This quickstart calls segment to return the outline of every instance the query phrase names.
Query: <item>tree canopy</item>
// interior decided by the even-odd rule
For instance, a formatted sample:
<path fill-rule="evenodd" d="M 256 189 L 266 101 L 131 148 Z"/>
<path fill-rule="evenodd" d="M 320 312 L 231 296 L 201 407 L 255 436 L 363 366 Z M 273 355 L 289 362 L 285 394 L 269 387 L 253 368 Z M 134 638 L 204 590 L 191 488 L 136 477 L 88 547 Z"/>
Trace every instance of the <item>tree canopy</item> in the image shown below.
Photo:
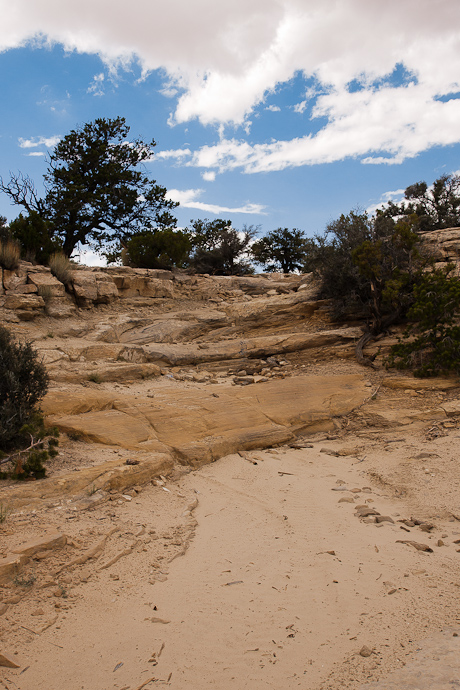
<path fill-rule="evenodd" d="M 214 275 L 240 275 L 249 274 L 255 272 L 250 262 L 248 252 L 250 244 L 256 234 L 256 230 L 253 226 L 248 227 L 244 226 L 243 230 L 239 231 L 233 228 L 230 220 L 217 219 L 213 221 L 205 220 L 191 220 L 191 226 L 188 230 L 193 249 L 189 262 L 190 266 L 200 273 L 208 273 Z"/>
<path fill-rule="evenodd" d="M 112 118 L 99 118 L 70 132 L 58 143 L 49 157 L 47 170 L 44 176 L 45 196 L 40 198 L 31 179 L 19 173 L 11 176 L 9 182 L 0 181 L 0 190 L 7 194 L 14 203 L 23 207 L 29 215 L 35 214 L 49 225 L 50 238 L 59 240 L 66 255 L 70 256 L 78 244 L 84 245 L 89 244 L 99 249 L 111 241 L 125 241 L 132 235 L 144 231 L 146 227 L 166 228 L 175 226 L 176 220 L 171 211 L 179 204 L 166 198 L 166 188 L 151 180 L 142 165 L 152 157 L 155 142 L 146 143 L 139 139 L 128 141 L 129 128 L 123 117 Z"/>
<path fill-rule="evenodd" d="M 392 218 L 415 214 L 418 220 L 418 228 L 421 232 L 460 226 L 460 175 L 456 174 L 440 176 L 430 188 L 424 180 L 406 187 L 404 200 L 399 203 L 390 202 L 386 207 L 378 211 L 377 218 L 381 217 Z"/>
<path fill-rule="evenodd" d="M 276 271 L 280 270 L 284 273 L 289 273 L 297 270 L 301 270 L 304 260 L 308 242 L 303 231 L 296 229 L 278 228 L 255 242 L 251 247 L 251 253 L 254 260 L 261 265 L 268 271 Z"/>

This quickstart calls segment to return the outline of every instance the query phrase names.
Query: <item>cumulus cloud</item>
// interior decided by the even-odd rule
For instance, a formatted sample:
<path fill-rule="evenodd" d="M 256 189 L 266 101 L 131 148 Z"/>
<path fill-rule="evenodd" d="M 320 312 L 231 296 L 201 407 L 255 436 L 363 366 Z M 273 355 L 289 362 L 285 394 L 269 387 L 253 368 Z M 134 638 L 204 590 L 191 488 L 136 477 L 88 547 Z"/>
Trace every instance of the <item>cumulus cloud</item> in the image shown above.
<path fill-rule="evenodd" d="M 35 148 L 40 146 L 44 146 L 48 148 L 56 146 L 60 142 L 61 137 L 57 135 L 50 137 L 44 137 L 42 136 L 29 139 L 19 138 L 19 146 L 26 149 L 31 148 Z"/>
<path fill-rule="evenodd" d="M 199 189 L 193 189 L 185 190 L 169 189 L 166 196 L 171 200 L 179 202 L 182 207 L 187 208 L 192 208 L 197 209 L 217 215 L 221 213 L 234 213 L 257 214 L 264 214 L 264 206 L 259 204 L 249 203 L 239 207 L 227 207 L 215 204 L 204 203 L 198 200 L 204 190 Z"/>
<path fill-rule="evenodd" d="M 216 175 L 215 171 L 206 171 L 202 173 L 202 178 L 206 181 L 207 181 L 211 182 L 215 180 L 216 176 Z"/>
<path fill-rule="evenodd" d="M 431 147 L 460 142 L 459 100 L 454 97 L 460 92 L 460 3 L 449 0 L 387 1 L 383 6 L 380 0 L 343 0 L 339 3 L 319 3 L 313 0 L 239 0 L 217 3 L 213 0 L 173 0 L 163 5 L 146 0 L 131 0 L 128 12 L 122 0 L 68 0 L 57 12 L 57 0 L 1 0 L 0 51 L 33 42 L 62 43 L 68 51 L 98 54 L 113 73 L 138 61 L 144 75 L 159 68 L 165 76 L 165 92 L 174 102 L 170 124 L 199 120 L 203 124 L 242 126 L 248 136 L 250 116 L 268 95 L 275 96 L 280 85 L 299 75 L 305 79 L 305 98 L 293 106 L 305 123 L 305 135 L 291 140 L 251 146 L 245 141 L 224 140 L 213 148 L 206 147 L 195 154 L 195 165 L 209 158 L 215 168 L 242 167 L 246 173 L 360 157 L 368 164 L 397 163 Z M 394 73 L 399 66 L 409 78 L 397 80 Z M 307 104 L 314 105 L 311 115 L 306 114 Z"/>

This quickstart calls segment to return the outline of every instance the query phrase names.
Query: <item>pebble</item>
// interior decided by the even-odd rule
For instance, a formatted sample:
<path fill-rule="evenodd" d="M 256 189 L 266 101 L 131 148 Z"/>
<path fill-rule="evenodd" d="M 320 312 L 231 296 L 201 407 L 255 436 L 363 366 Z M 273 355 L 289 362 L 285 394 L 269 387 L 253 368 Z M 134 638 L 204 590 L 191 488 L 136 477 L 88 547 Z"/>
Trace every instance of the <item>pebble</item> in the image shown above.
<path fill-rule="evenodd" d="M 44 615 L 44 610 L 41 608 L 39 608 L 31 612 L 31 615 L 34 616 L 40 616 Z"/>
<path fill-rule="evenodd" d="M 361 648 L 361 649 L 359 653 L 361 657 L 370 657 L 373 653 L 371 649 L 365 645 Z"/>

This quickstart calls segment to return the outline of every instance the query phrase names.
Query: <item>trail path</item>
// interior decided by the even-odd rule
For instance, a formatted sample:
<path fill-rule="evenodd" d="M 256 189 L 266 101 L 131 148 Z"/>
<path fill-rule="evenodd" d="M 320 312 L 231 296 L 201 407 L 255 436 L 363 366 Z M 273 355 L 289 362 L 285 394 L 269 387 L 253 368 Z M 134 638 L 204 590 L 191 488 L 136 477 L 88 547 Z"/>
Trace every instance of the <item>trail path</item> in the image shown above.
<path fill-rule="evenodd" d="M 30 636 L 23 653 L 29 666 L 26 672 L 8 671 L 4 676 L 22 690 L 64 690 L 136 689 L 151 678 L 147 688 L 167 682 L 173 690 L 296 688 L 307 690 L 357 689 L 410 661 L 422 639 L 457 624 L 458 583 L 454 582 L 459 557 L 453 545 L 436 548 L 436 541 L 445 524 L 430 535 L 413 528 L 410 535 L 402 531 L 397 519 L 409 517 L 407 503 L 369 482 L 362 464 L 354 457 L 336 457 L 320 451 L 324 444 L 315 444 L 315 448 L 299 450 L 284 449 L 229 456 L 182 477 L 168 492 L 153 486 L 124 508 L 123 521 L 155 526 L 158 533 L 169 523 L 171 528 L 185 521 L 177 497 L 198 497 L 196 534 L 184 556 L 162 566 L 155 583 L 149 576 L 149 543 L 97 575 L 93 566 L 85 581 L 73 588 L 74 603 L 47 632 Z M 392 517 L 395 523 L 367 524 L 354 515 L 355 507 L 366 502 L 383 515 Z M 434 553 L 425 553 L 397 541 L 404 538 L 432 545 Z M 449 668 L 449 683 L 459 677 L 460 654 Z M 419 685 L 370 685 L 369 687 L 409 689 Z M 373 652 L 367 657 L 359 655 L 364 645 Z M 450 543 L 455 537 L 455 524 L 450 526 Z M 456 644 L 451 632 L 444 644 Z"/>

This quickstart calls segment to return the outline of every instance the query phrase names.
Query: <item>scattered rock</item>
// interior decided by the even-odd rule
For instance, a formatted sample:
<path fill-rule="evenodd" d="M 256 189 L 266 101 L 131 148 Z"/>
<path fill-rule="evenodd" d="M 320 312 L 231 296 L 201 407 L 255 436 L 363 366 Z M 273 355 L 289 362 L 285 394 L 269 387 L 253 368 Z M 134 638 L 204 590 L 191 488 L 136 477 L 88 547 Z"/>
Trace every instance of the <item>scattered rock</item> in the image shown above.
<path fill-rule="evenodd" d="M 0 653 L 0 665 L 1 667 L 12 668 L 20 668 L 20 666 L 4 655 Z"/>
<path fill-rule="evenodd" d="M 365 645 L 364 645 L 359 652 L 360 656 L 365 657 L 370 657 L 373 653 L 373 652 L 370 648 Z"/>
<path fill-rule="evenodd" d="M 433 549 L 427 545 L 413 541 L 409 540 L 397 540 L 396 543 L 401 543 L 406 544 L 412 546 L 418 550 L 420 551 L 432 553 Z"/>

